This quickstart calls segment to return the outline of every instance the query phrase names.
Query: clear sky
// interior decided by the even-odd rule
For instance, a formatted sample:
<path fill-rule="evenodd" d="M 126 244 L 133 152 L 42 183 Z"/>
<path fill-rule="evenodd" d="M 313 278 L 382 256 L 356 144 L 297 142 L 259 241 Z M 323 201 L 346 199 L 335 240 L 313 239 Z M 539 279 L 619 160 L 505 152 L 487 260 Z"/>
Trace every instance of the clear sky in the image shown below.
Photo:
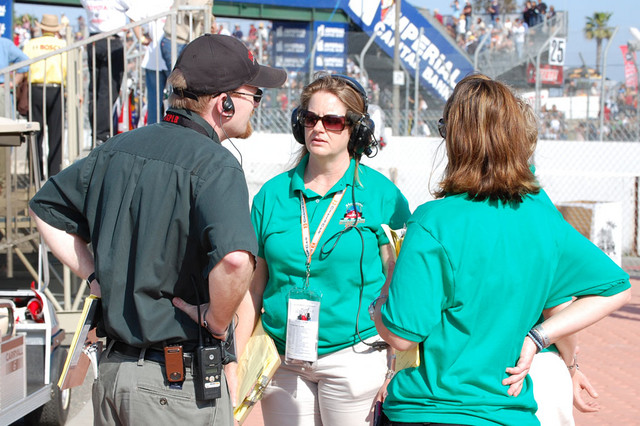
<path fill-rule="evenodd" d="M 612 16 L 609 22 L 612 27 L 618 26 L 619 28 L 609 50 L 607 64 L 607 77 L 619 81 L 624 81 L 623 57 L 619 46 L 625 44 L 633 38 L 629 31 L 629 26 L 640 28 L 640 13 L 638 0 L 545 0 L 548 6 L 554 5 L 555 10 L 569 11 L 569 32 L 567 40 L 567 54 L 564 67 L 583 66 L 578 53 L 581 53 L 588 67 L 595 68 L 596 44 L 595 40 L 588 40 L 584 37 L 583 32 L 587 16 L 592 16 L 594 12 L 611 12 Z M 427 8 L 432 11 L 437 8 L 443 16 L 451 14 L 450 4 L 454 0 L 401 0 L 406 1 L 418 7 Z M 606 45 L 607 41 L 603 41 L 603 52 Z M 518 5 L 523 5 L 525 1 L 518 1 Z M 460 0 L 461 5 L 465 1 Z"/>

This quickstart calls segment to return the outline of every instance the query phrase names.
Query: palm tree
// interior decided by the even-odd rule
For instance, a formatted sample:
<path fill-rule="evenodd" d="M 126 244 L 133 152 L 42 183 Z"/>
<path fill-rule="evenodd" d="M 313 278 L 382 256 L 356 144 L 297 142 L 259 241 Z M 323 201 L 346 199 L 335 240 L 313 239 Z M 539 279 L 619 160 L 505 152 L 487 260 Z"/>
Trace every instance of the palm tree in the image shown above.
<path fill-rule="evenodd" d="M 611 38 L 612 34 L 612 29 L 608 26 L 608 22 L 612 15 L 612 13 L 602 12 L 595 12 L 592 17 L 586 17 L 586 23 L 584 30 L 585 37 L 590 40 L 595 38 L 596 42 L 596 72 L 600 74 L 601 53 L 603 40 Z"/>

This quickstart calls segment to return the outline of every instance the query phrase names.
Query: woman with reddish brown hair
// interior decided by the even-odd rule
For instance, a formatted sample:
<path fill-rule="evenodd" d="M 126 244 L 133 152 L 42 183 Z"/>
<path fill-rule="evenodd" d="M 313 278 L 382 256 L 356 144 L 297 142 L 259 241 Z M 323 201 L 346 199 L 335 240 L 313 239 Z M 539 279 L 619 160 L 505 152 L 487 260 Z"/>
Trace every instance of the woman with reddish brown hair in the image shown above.
<path fill-rule="evenodd" d="M 379 335 L 396 350 L 409 350 L 419 345 L 420 365 L 397 372 L 388 387 L 388 394 L 383 406 L 387 425 L 445 424 L 466 425 L 539 425 L 529 370 L 534 354 L 611 313 L 630 300 L 629 277 L 612 260 L 565 221 L 538 184 L 529 161 L 535 147 L 534 130 L 519 99 L 503 84 L 481 75 L 471 75 L 461 80 L 446 104 L 440 128 L 447 148 L 448 163 L 435 200 L 419 207 L 411 217 L 391 282 L 385 284 L 373 313 Z M 538 325 L 541 313 L 575 298 L 575 302 Z"/>

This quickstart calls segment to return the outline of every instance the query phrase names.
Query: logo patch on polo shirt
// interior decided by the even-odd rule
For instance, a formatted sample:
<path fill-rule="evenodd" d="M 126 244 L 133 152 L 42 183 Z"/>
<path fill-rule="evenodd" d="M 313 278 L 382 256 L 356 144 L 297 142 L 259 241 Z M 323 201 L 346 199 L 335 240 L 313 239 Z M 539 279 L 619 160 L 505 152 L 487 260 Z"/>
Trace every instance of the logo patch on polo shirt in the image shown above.
<path fill-rule="evenodd" d="M 362 212 L 362 203 L 356 202 L 355 207 L 354 207 L 353 203 L 346 203 L 346 211 L 343 218 L 338 222 L 343 225 L 349 225 L 354 223 L 357 217 L 358 224 L 362 224 L 366 221 Z"/>

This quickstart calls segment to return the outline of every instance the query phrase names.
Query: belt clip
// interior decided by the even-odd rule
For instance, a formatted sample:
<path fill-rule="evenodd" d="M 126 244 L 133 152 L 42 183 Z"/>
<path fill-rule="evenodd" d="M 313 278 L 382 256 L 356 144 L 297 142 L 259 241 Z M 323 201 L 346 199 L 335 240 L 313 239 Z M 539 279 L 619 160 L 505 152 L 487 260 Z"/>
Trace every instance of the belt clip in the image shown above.
<path fill-rule="evenodd" d="M 137 365 L 139 366 L 143 366 L 146 352 L 147 349 L 146 348 L 142 348 L 140 351 L 138 360 Z"/>

